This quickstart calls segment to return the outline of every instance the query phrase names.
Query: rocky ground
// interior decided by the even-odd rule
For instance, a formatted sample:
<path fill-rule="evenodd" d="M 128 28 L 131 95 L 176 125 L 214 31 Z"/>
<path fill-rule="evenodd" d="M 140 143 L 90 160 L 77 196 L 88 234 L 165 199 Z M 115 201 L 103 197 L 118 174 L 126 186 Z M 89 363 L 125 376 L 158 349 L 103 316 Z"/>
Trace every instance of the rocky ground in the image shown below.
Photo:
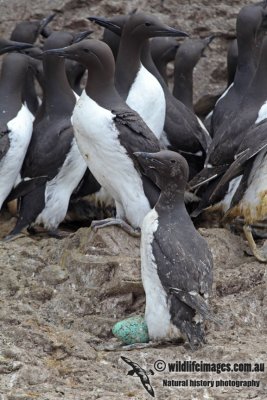
<path fill-rule="evenodd" d="M 200 349 L 193 352 L 187 345 L 179 344 L 128 351 L 124 350 L 106 351 L 102 348 L 118 343 L 110 331 L 115 322 L 129 316 L 144 313 L 144 295 L 140 278 L 139 240 L 129 237 L 118 228 L 107 228 L 96 234 L 87 228 L 82 228 L 65 239 L 61 240 L 43 237 L 23 237 L 8 243 L 0 242 L 0 400 L 55 400 L 59 399 L 74 400 L 149 399 L 150 395 L 144 389 L 138 377 L 126 375 L 131 368 L 121 358 L 122 354 L 147 370 L 152 369 L 154 374 L 149 376 L 156 398 L 192 400 L 213 399 L 254 399 L 265 400 L 267 391 L 266 373 L 174 373 L 157 371 L 162 364 L 157 364 L 157 360 L 168 362 L 191 360 L 219 363 L 265 363 L 267 368 L 266 324 L 267 318 L 266 283 L 266 265 L 258 263 L 254 258 L 247 255 L 247 247 L 242 237 L 237 236 L 222 228 L 201 228 L 201 232 L 208 242 L 214 257 L 214 282 L 212 308 L 222 323 L 218 326 L 212 323 L 207 324 L 207 343 Z M 195 74 L 196 99 L 207 93 L 217 93 L 225 86 L 226 72 L 225 56 L 228 40 L 234 36 L 235 17 L 240 7 L 249 2 L 237 0 L 224 2 L 200 0 L 193 1 L 175 0 L 90 1 L 80 0 L 30 0 L 26 2 L 14 0 L 0 0 L 0 35 L 7 37 L 16 21 L 29 18 L 40 18 L 54 11 L 58 14 L 53 27 L 83 30 L 92 26 L 84 17 L 91 15 L 112 15 L 123 12 L 129 12 L 136 7 L 156 14 L 170 24 L 181 28 L 194 36 L 205 36 L 211 33 L 222 33 L 223 37 L 216 39 L 207 53 L 208 57 L 201 60 Z M 173 380 L 180 381 L 252 381 L 260 381 L 259 387 L 244 388 L 228 387 L 163 387 L 163 380 Z M 0 216 L 1 238 L 6 235 L 15 222 L 5 213 Z M 102 31 L 94 26 L 97 36 Z"/>
<path fill-rule="evenodd" d="M 130 398 L 139 400 L 149 398 L 138 378 L 126 375 L 130 368 L 121 358 L 122 354 L 147 370 L 152 369 L 155 373 L 150 379 L 158 399 L 266 399 L 267 382 L 266 373 L 179 373 L 157 372 L 154 365 L 157 360 L 168 362 L 191 360 L 219 363 L 266 363 L 266 319 L 267 315 L 266 288 L 266 265 L 258 263 L 254 258 L 246 255 L 246 245 L 243 239 L 226 230 L 217 228 L 201 230 L 213 253 L 215 270 L 212 308 L 222 324 L 218 326 L 212 323 L 207 326 L 207 343 L 200 349 L 193 352 L 187 345 L 179 344 L 128 351 L 123 350 L 107 351 L 102 349 L 118 342 L 112 335 L 111 329 L 115 322 L 129 316 L 144 313 L 144 296 L 140 278 L 139 240 L 128 236 L 118 228 L 107 228 L 95 233 L 88 228 L 81 228 L 64 240 L 24 237 L 8 243 L 0 242 L 0 324 L 1 328 L 0 351 L 0 400 L 59 399 L 82 400 Z M 260 381 L 260 386 L 249 388 L 221 387 L 215 388 L 163 387 L 163 379 L 172 380 L 203 380 Z M 2 236 L 10 229 L 11 222 L 7 215 L 2 217 Z"/>

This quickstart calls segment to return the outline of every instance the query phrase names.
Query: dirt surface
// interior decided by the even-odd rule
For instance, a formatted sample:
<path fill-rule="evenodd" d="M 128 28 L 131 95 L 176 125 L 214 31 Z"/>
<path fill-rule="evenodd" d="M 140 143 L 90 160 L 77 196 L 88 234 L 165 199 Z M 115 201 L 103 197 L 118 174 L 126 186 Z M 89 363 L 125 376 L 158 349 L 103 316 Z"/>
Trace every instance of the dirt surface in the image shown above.
<path fill-rule="evenodd" d="M 157 360 L 168 362 L 191 360 L 218 363 L 266 363 L 266 319 L 267 313 L 266 290 L 266 265 L 256 262 L 254 258 L 246 255 L 246 246 L 243 239 L 219 228 L 200 230 L 209 243 L 214 259 L 214 284 L 212 308 L 222 324 L 218 326 L 212 323 L 207 324 L 207 343 L 199 350 L 193 351 L 185 344 L 176 344 L 129 351 L 104 351 L 101 347 L 118 343 L 111 333 L 111 329 L 115 322 L 129 316 L 144 313 L 144 296 L 140 278 L 139 239 L 133 239 L 117 228 L 106 228 L 96 234 L 88 228 L 82 228 L 64 240 L 24 237 L 8 243 L 0 242 L 0 324 L 1 328 L 0 351 L 0 376 L 1 400 L 56 399 L 76 400 L 113 399 L 150 399 L 137 377 L 126 375 L 131 368 L 121 359 L 121 354 L 148 370 L 153 369 L 154 375 L 150 377 L 157 399 L 266 399 L 267 382 L 266 373 L 183 373 L 157 372 L 154 365 Z M 213 388 L 195 387 L 163 387 L 163 380 L 182 380 L 195 381 L 260 381 L 260 386 L 251 388 L 221 387 Z M 10 222 L 2 216 L 3 233 L 10 228 Z"/>
<path fill-rule="evenodd" d="M 43 237 L 22 237 L 13 242 L 0 242 L 0 400 L 28 400 L 32 399 L 49 400 L 93 400 L 132 399 L 143 400 L 151 398 L 143 387 L 139 378 L 126 374 L 132 368 L 121 359 L 122 355 L 137 363 L 146 370 L 152 369 L 155 375 L 148 375 L 157 399 L 181 399 L 185 400 L 220 399 L 228 400 L 253 399 L 265 400 L 267 396 L 267 373 L 231 372 L 216 373 L 156 371 L 164 364 L 155 362 L 160 359 L 167 363 L 178 361 L 198 361 L 217 363 L 264 363 L 267 369 L 266 323 L 267 319 L 266 266 L 246 254 L 247 246 L 242 238 L 220 228 L 199 229 L 210 245 L 214 258 L 214 287 L 211 305 L 214 312 L 221 321 L 221 325 L 207 324 L 207 343 L 194 353 L 187 345 L 180 344 L 134 350 L 105 351 L 100 347 L 118 343 L 111 333 L 111 328 L 116 321 L 144 312 L 144 295 L 140 278 L 139 239 L 133 239 L 117 228 L 107 228 L 95 234 L 85 227 L 62 240 Z M 196 99 L 207 93 L 214 94 L 226 86 L 226 49 L 230 38 L 234 37 L 235 20 L 238 10 L 249 1 L 220 1 L 150 0 L 140 1 L 30 0 L 25 2 L 14 0 L 0 0 L 0 34 L 7 38 L 17 20 L 39 18 L 57 11 L 53 27 L 80 30 L 93 27 L 85 17 L 91 15 L 113 15 L 128 12 L 137 7 L 145 11 L 152 12 L 174 27 L 180 27 L 194 37 L 208 35 L 212 33 L 223 33 L 224 37 L 218 38 L 212 42 L 206 58 L 201 59 L 195 73 L 195 87 Z M 4 213 L 0 217 L 1 237 L 5 236 L 14 224 L 9 215 Z M 188 387 L 163 387 L 163 380 L 187 381 Z M 259 387 L 220 386 L 240 382 L 260 382 Z M 208 380 L 217 383 L 218 387 L 204 387 Z M 96 38 L 103 32 L 94 25 Z M 190 380 L 200 383 L 197 387 L 190 386 Z"/>

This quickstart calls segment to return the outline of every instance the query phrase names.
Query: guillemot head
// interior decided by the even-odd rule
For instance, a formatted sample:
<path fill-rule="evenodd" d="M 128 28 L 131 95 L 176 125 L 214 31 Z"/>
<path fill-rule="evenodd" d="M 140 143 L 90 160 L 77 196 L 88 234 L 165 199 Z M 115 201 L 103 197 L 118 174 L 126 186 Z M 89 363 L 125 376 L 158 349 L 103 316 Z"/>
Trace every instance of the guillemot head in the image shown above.
<path fill-rule="evenodd" d="M 46 40 L 44 46 L 44 55 L 47 50 L 56 49 L 71 45 L 75 43 L 78 43 L 83 40 L 87 37 L 92 33 L 92 30 L 82 31 L 84 32 L 73 33 L 64 31 L 52 32 Z"/>
<path fill-rule="evenodd" d="M 157 17 L 140 12 L 136 12 L 127 18 L 123 17 L 120 19 L 118 18 L 110 19 L 95 17 L 89 17 L 89 20 L 93 21 L 98 24 L 106 28 L 119 35 L 123 32 L 144 39 L 148 39 L 153 37 L 168 36 L 178 37 L 181 36 L 189 36 L 185 32 L 175 29 L 161 22 Z"/>
<path fill-rule="evenodd" d="M 27 43 L 22 43 L 4 39 L 0 39 L 0 55 L 6 53 L 16 51 L 22 51 L 25 49 L 31 48 L 32 46 L 31 44 Z"/>
<path fill-rule="evenodd" d="M 176 186 L 181 190 L 184 190 L 188 179 L 189 173 L 189 168 L 187 163 L 185 159 L 178 153 L 172 151 L 166 150 L 162 150 L 156 153 L 136 152 L 134 154 L 136 157 L 141 168 L 143 173 L 149 178 L 162 190 L 170 183 Z"/>
<path fill-rule="evenodd" d="M 13 41 L 20 41 L 33 44 L 36 40 L 39 34 L 43 32 L 47 26 L 54 18 L 56 14 L 53 14 L 40 20 L 26 21 L 24 21 L 17 23 L 13 31 L 12 32 L 10 39 Z"/>
<path fill-rule="evenodd" d="M 168 37 L 156 37 L 151 40 L 150 44 L 151 54 L 153 59 L 161 59 L 165 61 L 167 63 L 175 59 L 175 55 L 180 45 L 177 40 L 176 38 Z"/>
<path fill-rule="evenodd" d="M 59 49 L 53 49 L 45 51 L 44 50 L 44 54 L 51 54 L 77 61 L 89 68 L 93 71 L 98 70 L 106 73 L 111 65 L 111 75 L 114 74 L 114 70 L 115 66 L 114 59 L 111 50 L 108 45 L 98 40 L 92 39 L 89 40 L 83 40 L 82 42 L 73 44 L 73 45 Z"/>

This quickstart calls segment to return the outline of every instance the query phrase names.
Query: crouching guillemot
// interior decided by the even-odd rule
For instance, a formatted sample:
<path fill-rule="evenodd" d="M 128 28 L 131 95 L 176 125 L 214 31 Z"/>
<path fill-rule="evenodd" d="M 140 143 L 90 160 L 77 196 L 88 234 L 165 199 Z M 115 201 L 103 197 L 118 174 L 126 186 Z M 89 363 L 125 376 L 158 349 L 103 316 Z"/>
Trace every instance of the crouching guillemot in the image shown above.
<path fill-rule="evenodd" d="M 212 256 L 205 240 L 196 230 L 186 210 L 184 203 L 184 194 L 189 172 L 187 161 L 180 154 L 166 150 L 151 154 L 143 152 L 134 153 L 144 172 L 162 190 L 159 199 L 155 206 L 145 217 L 141 229 L 141 269 L 142 279 L 146 295 L 145 319 L 147 324 L 150 339 L 155 340 L 170 338 L 178 338 L 181 334 L 186 337 L 192 348 L 204 341 L 204 328 L 203 323 L 205 319 L 214 319 L 208 307 L 207 301 L 211 292 L 213 277 L 213 265 Z"/>
<path fill-rule="evenodd" d="M 159 191 L 147 178 L 141 175 L 137 167 L 137 163 L 133 153 L 141 150 L 153 152 L 159 151 L 159 143 L 157 139 L 138 114 L 127 106 L 116 90 L 114 84 L 115 63 L 111 50 L 105 43 L 92 39 L 61 49 L 47 51 L 46 54 L 53 54 L 76 60 L 84 65 L 90 71 L 85 88 L 73 112 L 72 121 L 78 146 L 90 170 L 98 181 L 109 193 L 115 199 L 116 207 L 116 219 L 97 221 L 92 226 L 97 227 L 116 224 L 134 234 L 133 228 L 140 228 L 144 217 L 158 199 Z"/>

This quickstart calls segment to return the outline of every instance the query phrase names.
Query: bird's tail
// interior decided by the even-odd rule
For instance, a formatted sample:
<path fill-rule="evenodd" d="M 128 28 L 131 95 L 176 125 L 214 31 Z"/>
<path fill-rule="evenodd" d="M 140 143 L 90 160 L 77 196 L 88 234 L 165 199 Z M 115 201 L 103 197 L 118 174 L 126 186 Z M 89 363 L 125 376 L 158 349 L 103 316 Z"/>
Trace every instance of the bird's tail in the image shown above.
<path fill-rule="evenodd" d="M 171 287 L 170 292 L 177 296 L 180 301 L 184 303 L 191 308 L 196 311 L 196 313 L 200 314 L 204 321 L 205 320 L 209 320 L 218 324 L 222 324 L 221 323 L 218 319 L 212 312 L 209 308 L 208 305 L 205 300 L 199 293 L 193 291 L 191 292 L 187 292 L 176 288 L 172 288 Z"/>

